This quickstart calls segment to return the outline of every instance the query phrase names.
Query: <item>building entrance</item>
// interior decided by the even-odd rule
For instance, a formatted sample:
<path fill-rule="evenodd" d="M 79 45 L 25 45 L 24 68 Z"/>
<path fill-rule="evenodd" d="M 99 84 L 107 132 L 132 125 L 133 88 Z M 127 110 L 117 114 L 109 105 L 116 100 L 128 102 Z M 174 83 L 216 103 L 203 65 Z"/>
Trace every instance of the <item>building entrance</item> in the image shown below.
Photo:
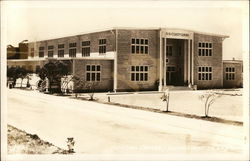
<path fill-rule="evenodd" d="M 165 82 L 166 80 L 166 85 L 179 85 L 181 86 L 185 84 L 184 81 L 184 44 L 185 40 L 177 39 L 167 39 L 167 42 L 165 48 L 166 49 L 164 53 L 165 54 L 166 62 L 166 73 L 165 78 L 166 76 Z"/>

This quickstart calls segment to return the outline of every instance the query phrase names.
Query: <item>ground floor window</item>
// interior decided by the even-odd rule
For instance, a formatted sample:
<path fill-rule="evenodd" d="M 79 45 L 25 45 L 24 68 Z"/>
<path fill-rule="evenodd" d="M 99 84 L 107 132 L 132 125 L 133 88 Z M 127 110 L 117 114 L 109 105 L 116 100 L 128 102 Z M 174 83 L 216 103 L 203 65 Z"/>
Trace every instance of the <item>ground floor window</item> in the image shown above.
<path fill-rule="evenodd" d="M 235 68 L 233 67 L 226 67 L 226 73 L 225 71 L 226 75 L 226 80 L 235 80 Z"/>
<path fill-rule="evenodd" d="M 87 65 L 86 68 L 86 81 L 100 81 L 101 79 L 101 66 L 99 65 Z"/>
<path fill-rule="evenodd" d="M 131 81 L 148 81 L 148 66 L 131 66 Z"/>
<path fill-rule="evenodd" d="M 206 67 L 202 66 L 204 67 L 198 67 L 198 80 L 212 80 L 212 67 Z"/>

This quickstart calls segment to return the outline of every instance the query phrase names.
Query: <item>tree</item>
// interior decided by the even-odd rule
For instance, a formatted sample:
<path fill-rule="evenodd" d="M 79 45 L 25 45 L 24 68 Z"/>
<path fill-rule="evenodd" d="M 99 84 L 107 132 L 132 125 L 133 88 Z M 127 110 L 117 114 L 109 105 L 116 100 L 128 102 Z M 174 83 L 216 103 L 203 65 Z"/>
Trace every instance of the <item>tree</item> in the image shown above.
<path fill-rule="evenodd" d="M 209 110 L 211 106 L 215 101 L 217 99 L 221 97 L 222 95 L 220 93 L 212 92 L 208 92 L 204 94 L 199 97 L 200 99 L 201 100 L 205 102 L 205 107 L 204 105 L 205 109 L 205 117 L 208 117 L 209 111 Z"/>
<path fill-rule="evenodd" d="M 90 97 L 89 100 L 94 100 L 94 95 L 96 91 L 96 88 L 99 84 L 99 82 L 91 81 L 86 81 L 80 77 L 75 75 L 76 76 L 73 76 L 72 80 L 74 83 L 74 89 L 75 97 L 79 97 L 78 96 L 79 91 L 87 92 L 87 93 L 89 96 Z"/>
<path fill-rule="evenodd" d="M 41 69 L 38 74 L 41 79 L 44 80 L 47 78 L 48 78 L 49 84 L 49 92 L 59 92 L 60 88 L 61 78 L 64 76 L 68 75 L 70 73 L 70 69 L 68 64 L 62 61 L 58 61 L 56 60 L 54 61 L 50 61 L 44 65 Z M 52 85 L 55 85 L 59 87 L 57 88 L 52 91 Z"/>
<path fill-rule="evenodd" d="M 7 71 L 7 77 L 8 81 L 13 81 L 13 84 L 11 85 L 15 86 L 16 82 L 16 81 L 18 78 L 17 71 L 17 67 L 10 67 L 12 68 L 8 68 Z"/>
<path fill-rule="evenodd" d="M 16 84 L 16 80 L 19 78 L 21 78 L 21 88 L 22 86 L 23 79 L 28 77 L 28 74 L 32 72 L 33 71 L 30 71 L 22 67 L 10 67 L 12 68 L 8 68 L 7 71 L 7 76 L 8 80 L 14 81 L 13 82 L 13 86 L 17 85 Z"/>

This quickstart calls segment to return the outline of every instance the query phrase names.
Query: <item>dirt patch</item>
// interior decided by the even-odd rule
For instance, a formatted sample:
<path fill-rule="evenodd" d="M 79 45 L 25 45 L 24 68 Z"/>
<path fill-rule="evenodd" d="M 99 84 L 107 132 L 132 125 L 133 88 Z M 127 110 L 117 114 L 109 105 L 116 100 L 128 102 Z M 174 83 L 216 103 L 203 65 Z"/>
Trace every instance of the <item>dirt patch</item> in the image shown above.
<path fill-rule="evenodd" d="M 10 125 L 8 125 L 8 154 L 67 154 L 68 152 L 48 142 L 41 140 L 38 135 L 34 134 L 29 134 L 25 132 Z"/>

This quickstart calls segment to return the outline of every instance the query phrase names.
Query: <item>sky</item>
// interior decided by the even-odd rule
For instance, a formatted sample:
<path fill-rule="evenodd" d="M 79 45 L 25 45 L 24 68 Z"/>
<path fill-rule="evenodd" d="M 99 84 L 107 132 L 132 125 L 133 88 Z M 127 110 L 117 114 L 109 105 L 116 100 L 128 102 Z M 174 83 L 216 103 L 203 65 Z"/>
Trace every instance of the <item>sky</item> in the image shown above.
<path fill-rule="evenodd" d="M 2 15 L 3 29 L 5 33 L 5 39 L 6 44 L 11 44 L 15 46 L 20 42 L 27 39 L 30 42 L 77 34 L 115 27 L 156 27 L 179 28 L 211 33 L 226 35 L 230 36 L 230 38 L 225 39 L 223 43 L 223 59 L 242 59 L 243 52 L 247 51 L 241 47 L 247 44 L 246 37 L 246 30 L 249 12 L 248 9 L 247 1 L 225 1 L 221 2 L 211 1 L 139 1 L 129 1 L 125 2 L 119 1 L 45 1 L 23 1 L 19 2 L 15 1 L 5 1 L 2 4 Z"/>

